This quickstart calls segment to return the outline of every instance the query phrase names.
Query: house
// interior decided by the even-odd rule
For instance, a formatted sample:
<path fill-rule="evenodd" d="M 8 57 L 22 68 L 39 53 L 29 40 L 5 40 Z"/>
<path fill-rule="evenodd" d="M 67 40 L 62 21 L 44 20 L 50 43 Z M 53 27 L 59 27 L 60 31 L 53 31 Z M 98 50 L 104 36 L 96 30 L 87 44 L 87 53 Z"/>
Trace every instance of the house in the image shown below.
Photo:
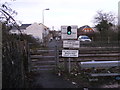
<path fill-rule="evenodd" d="M 31 35 L 34 36 L 34 37 L 39 39 L 40 41 L 41 43 L 42 41 L 43 43 L 45 36 L 46 38 L 49 33 L 49 28 L 44 25 L 40 23 L 40 24 L 35 23 L 27 27 L 25 32 L 27 35 Z"/>
<path fill-rule="evenodd" d="M 32 24 L 22 24 L 20 27 L 20 32 L 19 29 L 18 31 L 16 27 L 12 27 L 12 28 L 9 32 L 13 34 L 18 34 L 22 33 L 23 34 L 27 34 L 25 32 L 27 27 L 31 25 Z"/>
<path fill-rule="evenodd" d="M 78 29 L 77 34 L 78 32 L 78 36 L 83 35 L 94 36 L 95 33 L 99 33 L 99 31 L 95 28 L 91 27 L 87 25 L 86 25 L 84 26 L 83 26 L 79 28 Z"/>
<path fill-rule="evenodd" d="M 49 33 L 49 28 L 42 24 L 43 23 L 37 24 L 39 23 L 35 23 L 31 24 L 22 24 L 20 27 L 20 29 L 23 35 L 24 34 L 31 35 L 36 38 L 39 39 L 40 42 L 43 42 L 45 37 L 47 37 L 47 36 Z M 12 28 L 14 29 L 10 30 L 10 33 L 15 34 L 19 34 L 20 33 L 16 28 Z"/>

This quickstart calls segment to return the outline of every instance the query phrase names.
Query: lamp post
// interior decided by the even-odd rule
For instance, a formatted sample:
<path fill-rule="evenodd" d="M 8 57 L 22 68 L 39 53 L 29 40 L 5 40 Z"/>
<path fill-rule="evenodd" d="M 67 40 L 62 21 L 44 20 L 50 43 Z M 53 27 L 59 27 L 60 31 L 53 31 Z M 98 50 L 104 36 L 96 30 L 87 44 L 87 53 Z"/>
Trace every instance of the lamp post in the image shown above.
<path fill-rule="evenodd" d="M 118 24 L 120 27 L 120 0 L 118 3 Z"/>
<path fill-rule="evenodd" d="M 44 10 L 51 10 L 48 8 L 44 9 L 43 8 L 42 15 L 42 20 L 43 18 L 42 23 L 43 25 L 44 23 Z"/>

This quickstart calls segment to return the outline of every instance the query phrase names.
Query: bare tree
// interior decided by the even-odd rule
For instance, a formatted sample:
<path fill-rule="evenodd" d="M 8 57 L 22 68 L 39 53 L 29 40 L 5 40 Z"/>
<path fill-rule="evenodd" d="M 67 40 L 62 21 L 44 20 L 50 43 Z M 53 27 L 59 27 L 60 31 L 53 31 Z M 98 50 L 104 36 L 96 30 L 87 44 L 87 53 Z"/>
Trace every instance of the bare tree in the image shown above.
<path fill-rule="evenodd" d="M 19 28 L 19 26 L 15 19 L 14 18 L 15 15 L 16 17 L 17 13 L 15 10 L 13 10 L 10 8 L 8 3 L 5 3 L 1 5 L 0 8 L 0 22 L 1 22 L 7 25 L 8 26 L 14 26 L 15 27 L 21 32 Z M 20 23 L 20 22 L 19 21 L 19 23 Z"/>
<path fill-rule="evenodd" d="M 98 13 L 97 14 L 94 19 L 95 19 L 95 23 L 99 23 L 103 21 L 101 20 L 105 20 L 110 23 L 113 23 L 115 19 L 115 17 L 112 12 L 110 12 L 106 13 L 101 10 L 96 12 Z"/>
<path fill-rule="evenodd" d="M 116 19 L 115 14 L 114 16 L 112 12 L 107 12 L 109 13 L 104 12 L 101 10 L 99 11 L 97 11 L 97 13 L 95 17 L 94 18 L 95 27 L 100 31 L 101 37 L 104 37 L 102 38 L 107 37 L 109 38 L 109 34 L 111 31 L 111 29 L 110 29 L 115 23 L 114 24 L 115 20 L 115 17 Z"/>

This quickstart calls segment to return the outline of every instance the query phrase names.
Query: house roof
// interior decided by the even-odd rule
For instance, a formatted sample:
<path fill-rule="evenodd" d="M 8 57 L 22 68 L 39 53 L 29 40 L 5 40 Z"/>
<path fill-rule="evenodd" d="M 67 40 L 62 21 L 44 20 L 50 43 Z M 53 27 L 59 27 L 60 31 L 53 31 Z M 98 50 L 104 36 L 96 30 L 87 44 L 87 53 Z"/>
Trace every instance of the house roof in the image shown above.
<path fill-rule="evenodd" d="M 20 27 L 20 29 L 25 29 L 32 24 L 22 24 Z"/>
<path fill-rule="evenodd" d="M 49 29 L 48 27 L 41 23 L 38 24 L 44 26 L 44 28 Z"/>
<path fill-rule="evenodd" d="M 23 29 L 25 29 L 32 24 L 22 24 L 20 27 L 21 31 Z M 16 30 L 16 27 L 12 27 L 12 30 Z"/>
<path fill-rule="evenodd" d="M 78 29 L 80 32 L 86 30 L 92 30 L 92 32 L 98 32 L 96 29 L 96 28 L 91 27 L 87 25 L 83 26 Z"/>
<path fill-rule="evenodd" d="M 21 30 L 24 30 L 31 25 L 33 24 L 22 24 L 20 27 Z M 40 23 L 37 25 L 42 25 L 44 28 L 44 30 L 48 30 L 49 28 L 43 24 L 41 23 Z M 12 30 L 16 30 L 16 27 L 12 27 Z"/>
<path fill-rule="evenodd" d="M 91 30 L 89 29 L 93 30 L 90 26 L 86 25 L 81 27 L 78 29 L 83 30 Z"/>

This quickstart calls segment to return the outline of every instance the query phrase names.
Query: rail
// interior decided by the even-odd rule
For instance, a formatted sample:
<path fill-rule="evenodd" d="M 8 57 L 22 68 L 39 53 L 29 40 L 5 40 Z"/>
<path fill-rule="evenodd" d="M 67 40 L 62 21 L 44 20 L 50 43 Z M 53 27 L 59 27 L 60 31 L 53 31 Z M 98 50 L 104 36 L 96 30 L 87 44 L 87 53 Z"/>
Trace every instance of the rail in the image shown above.
<path fill-rule="evenodd" d="M 93 77 L 104 76 L 116 76 L 120 75 L 120 74 L 118 74 L 116 73 L 120 73 L 119 71 L 120 65 L 120 47 L 80 47 L 79 50 L 79 54 L 77 58 L 71 58 L 71 68 L 74 67 L 74 66 L 76 62 L 77 67 L 81 68 L 78 70 L 81 72 L 82 72 L 86 73 Z M 65 59 L 68 59 L 63 57 L 62 56 L 62 50 L 59 50 L 59 63 L 64 63 L 62 64 L 66 63 L 64 62 L 69 63 L 69 61 Z"/>

